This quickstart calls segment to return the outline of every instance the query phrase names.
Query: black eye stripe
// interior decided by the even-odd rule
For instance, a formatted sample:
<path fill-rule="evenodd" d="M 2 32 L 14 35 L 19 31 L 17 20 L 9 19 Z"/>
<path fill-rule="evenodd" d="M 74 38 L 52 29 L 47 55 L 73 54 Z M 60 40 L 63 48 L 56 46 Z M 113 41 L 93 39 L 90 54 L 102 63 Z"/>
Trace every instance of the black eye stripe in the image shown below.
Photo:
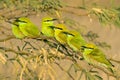
<path fill-rule="evenodd" d="M 62 32 L 68 35 L 69 35 L 76 36 L 71 33 L 67 32 L 66 32 Z"/>
<path fill-rule="evenodd" d="M 27 23 L 26 21 L 22 21 L 22 20 L 17 19 L 14 21 L 18 22 Z"/>
<path fill-rule="evenodd" d="M 54 20 L 46 20 L 43 22 L 49 22 Z"/>
<path fill-rule="evenodd" d="M 93 48 L 84 46 L 80 46 L 83 48 L 91 49 L 95 49 Z"/>
<path fill-rule="evenodd" d="M 64 29 L 57 27 L 53 26 L 49 26 L 49 27 L 62 30 Z"/>
<path fill-rule="evenodd" d="M 43 22 L 48 22 L 58 20 L 56 19 L 52 19 L 50 20 L 46 20 Z"/>

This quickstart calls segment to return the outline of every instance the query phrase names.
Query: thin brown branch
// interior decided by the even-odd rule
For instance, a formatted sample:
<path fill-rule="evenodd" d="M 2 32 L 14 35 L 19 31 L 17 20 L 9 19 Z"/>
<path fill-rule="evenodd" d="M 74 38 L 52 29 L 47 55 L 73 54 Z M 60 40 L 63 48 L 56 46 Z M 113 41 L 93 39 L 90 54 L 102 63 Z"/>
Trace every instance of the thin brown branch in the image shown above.
<path fill-rule="evenodd" d="M 111 59 L 108 59 L 112 61 L 120 64 L 120 61 L 118 60 L 117 60 L 110 58 Z"/>
<path fill-rule="evenodd" d="M 15 36 L 9 36 L 9 37 L 2 39 L 0 39 L 0 42 L 3 42 L 8 40 L 15 39 Z"/>
<path fill-rule="evenodd" d="M 71 79 L 74 80 L 75 80 L 70 73 L 62 68 L 59 63 L 55 62 L 56 65 L 63 71 L 68 74 Z"/>
<path fill-rule="evenodd" d="M 0 49 L 4 50 L 6 52 L 12 52 L 16 54 L 25 55 L 29 55 L 29 53 L 27 52 L 21 51 L 17 51 L 10 48 L 0 47 Z"/>
<path fill-rule="evenodd" d="M 119 77 L 109 72 L 98 66 L 90 65 L 93 66 L 95 68 L 96 68 L 102 71 L 109 76 L 116 77 L 114 78 Z"/>

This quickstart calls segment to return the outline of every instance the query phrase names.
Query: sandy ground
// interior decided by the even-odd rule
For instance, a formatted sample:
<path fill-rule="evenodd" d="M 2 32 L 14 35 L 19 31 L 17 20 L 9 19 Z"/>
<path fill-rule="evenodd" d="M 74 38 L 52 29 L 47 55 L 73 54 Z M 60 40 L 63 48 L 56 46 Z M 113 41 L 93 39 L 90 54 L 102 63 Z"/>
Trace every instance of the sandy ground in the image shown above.
<path fill-rule="evenodd" d="M 120 32 L 120 29 L 114 26 L 115 25 L 108 26 L 110 25 L 105 26 L 101 25 L 97 19 L 92 19 L 94 20 L 90 21 L 90 18 L 85 16 L 77 16 L 73 14 L 69 13 L 63 12 L 62 16 L 65 17 L 67 17 L 76 21 L 81 25 L 84 25 L 82 26 L 78 26 L 74 28 L 77 29 L 81 29 L 81 27 L 84 32 L 85 33 L 89 31 L 92 31 L 96 33 L 100 36 L 98 40 L 107 42 L 110 46 L 111 44 L 111 49 L 104 50 L 105 54 L 108 56 L 113 58 L 117 60 L 120 60 L 120 34 L 119 36 Z M 71 80 L 68 75 L 61 71 L 55 66 L 55 70 L 59 72 L 57 76 L 58 77 L 60 77 L 56 80 Z M 12 70 L 10 66 L 9 68 L 3 65 L 0 65 L 0 74 L 4 74 L 8 73 L 7 74 L 12 76 L 15 73 L 10 74 L 11 70 Z M 40 14 L 39 16 L 30 16 L 30 19 L 38 26 L 41 26 L 40 22 L 41 18 L 45 16 L 44 14 Z M 73 0 L 62 0 L 64 1 L 68 4 L 73 6 L 77 6 L 81 5 L 81 0 L 74 0 L 74 3 Z M 107 5 L 106 3 L 110 1 L 108 0 L 106 0 L 104 3 L 104 0 L 93 0 L 93 2 L 99 2 L 100 5 L 106 5 L 108 8 L 109 4 Z M 63 67 L 67 69 L 68 67 L 71 63 L 68 61 L 61 61 L 61 65 L 65 66 Z M 7 44 L 1 43 L 0 42 L 0 46 L 7 46 L 12 44 L 10 43 L 5 43 Z M 13 47 L 15 45 L 19 45 L 21 41 L 16 41 L 16 43 L 12 43 Z M 92 4 L 89 2 L 92 0 L 85 0 L 87 4 L 85 5 L 89 4 L 88 5 Z M 116 7 L 119 3 L 117 2 L 120 0 L 116 0 L 115 5 L 116 3 Z M 5 26 L 10 26 L 9 24 L 5 24 Z M 115 80 L 111 78 L 110 80 Z M 106 78 L 102 79 L 105 80 L 106 80 Z M 64 74 L 64 78 L 63 76 L 62 74 Z M 15 80 L 13 79 L 15 78 L 11 79 L 11 80 Z M 2 79 L 0 80 L 4 80 L 6 79 Z M 74 11 L 77 12 L 77 10 Z M 70 28 L 69 25 L 68 28 Z M 38 28 L 42 29 L 40 27 Z M 74 72 L 73 75 L 75 75 Z M 103 76 L 105 77 L 104 74 Z M 66 64 L 67 62 L 67 66 Z M 8 78 L 7 80 L 9 80 Z M 17 43 L 19 44 L 16 44 Z M 6 69 L 7 68 L 9 69 Z"/>

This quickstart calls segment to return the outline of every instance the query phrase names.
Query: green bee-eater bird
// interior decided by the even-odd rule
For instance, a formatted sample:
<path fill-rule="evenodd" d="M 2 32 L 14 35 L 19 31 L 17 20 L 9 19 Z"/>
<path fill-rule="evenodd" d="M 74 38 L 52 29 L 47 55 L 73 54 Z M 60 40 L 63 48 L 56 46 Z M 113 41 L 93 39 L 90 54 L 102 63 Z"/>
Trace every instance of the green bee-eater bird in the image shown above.
<path fill-rule="evenodd" d="M 54 21 L 56 20 L 58 20 L 50 17 L 46 17 L 42 19 L 42 31 L 41 29 L 42 34 L 48 37 L 54 37 L 54 29 L 51 27 L 49 26 L 54 26 Z"/>
<path fill-rule="evenodd" d="M 15 37 L 21 39 L 25 38 L 25 36 L 21 31 L 17 22 L 13 22 L 12 25 L 12 32 Z"/>
<path fill-rule="evenodd" d="M 40 32 L 37 26 L 32 23 L 29 18 L 24 17 L 20 17 L 22 18 L 19 18 L 15 20 L 18 24 L 21 31 L 26 37 L 34 38 L 39 36 L 40 34 Z"/>
<path fill-rule="evenodd" d="M 108 60 L 102 51 L 103 50 L 101 50 L 95 45 L 93 44 L 89 44 L 89 43 L 81 47 L 83 51 L 82 52 L 84 59 L 90 64 L 96 65 L 97 66 L 101 66 L 101 65 L 109 69 L 112 69 L 113 67 L 112 63 Z"/>
<path fill-rule="evenodd" d="M 67 42 L 67 35 L 63 33 L 63 32 L 67 30 L 66 26 L 63 24 L 59 24 L 55 25 L 56 27 L 54 29 L 55 33 L 54 31 L 54 36 L 56 40 L 62 44 L 66 44 Z"/>
<path fill-rule="evenodd" d="M 74 30 L 70 31 L 64 32 L 63 33 L 67 35 L 67 42 L 70 47 L 75 51 L 80 51 L 81 47 L 82 46 L 86 44 L 86 42 L 79 32 L 78 32 Z"/>

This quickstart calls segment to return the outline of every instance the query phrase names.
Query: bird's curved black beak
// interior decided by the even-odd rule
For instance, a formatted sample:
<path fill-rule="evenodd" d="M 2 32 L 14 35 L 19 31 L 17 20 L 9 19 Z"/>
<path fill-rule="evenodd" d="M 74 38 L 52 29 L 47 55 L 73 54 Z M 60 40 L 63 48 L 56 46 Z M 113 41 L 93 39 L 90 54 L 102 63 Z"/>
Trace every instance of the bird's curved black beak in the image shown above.
<path fill-rule="evenodd" d="M 19 25 L 14 22 L 10 21 L 5 21 L 7 22 L 14 25 L 19 26 Z"/>
<path fill-rule="evenodd" d="M 51 20 L 54 21 L 58 20 L 59 19 L 55 18 L 53 19 Z"/>

